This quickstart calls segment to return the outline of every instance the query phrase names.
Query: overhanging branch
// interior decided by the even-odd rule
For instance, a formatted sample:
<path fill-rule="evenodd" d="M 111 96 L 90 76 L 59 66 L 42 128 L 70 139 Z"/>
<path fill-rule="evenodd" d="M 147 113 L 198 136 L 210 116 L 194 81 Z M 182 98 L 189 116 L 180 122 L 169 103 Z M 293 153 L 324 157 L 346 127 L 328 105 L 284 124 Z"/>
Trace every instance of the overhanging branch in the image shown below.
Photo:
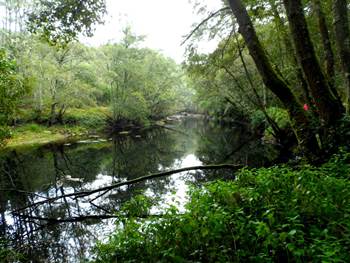
<path fill-rule="evenodd" d="M 212 18 L 216 16 L 222 12 L 225 11 L 230 10 L 230 7 L 224 7 L 212 13 L 198 24 L 186 37 L 184 41 L 181 44 L 181 46 L 185 44 L 193 35 L 196 31 L 206 23 Z"/>

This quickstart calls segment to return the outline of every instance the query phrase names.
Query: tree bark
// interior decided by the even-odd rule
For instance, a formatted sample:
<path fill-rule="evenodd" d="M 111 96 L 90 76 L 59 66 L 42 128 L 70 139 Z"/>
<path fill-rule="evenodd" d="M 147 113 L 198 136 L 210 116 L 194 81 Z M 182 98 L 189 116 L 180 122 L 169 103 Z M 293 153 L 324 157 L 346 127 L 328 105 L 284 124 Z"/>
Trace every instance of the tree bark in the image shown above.
<path fill-rule="evenodd" d="M 48 124 L 50 126 L 54 125 L 56 121 L 56 106 L 59 104 L 55 102 L 52 105 L 51 103 L 51 107 L 50 114 Z"/>
<path fill-rule="evenodd" d="M 325 16 L 321 6 L 320 0 L 313 0 L 313 6 L 317 17 L 319 29 L 320 30 L 324 52 L 325 71 L 330 84 L 332 87 L 334 84 L 334 77 L 335 73 L 334 66 L 334 54 L 332 48 L 329 34 Z"/>
<path fill-rule="evenodd" d="M 337 45 L 341 63 L 343 74 L 344 72 L 346 83 L 346 110 L 349 114 L 350 106 L 350 39 L 349 28 L 348 15 L 347 0 L 334 0 L 333 2 L 334 24 L 336 40 Z"/>
<path fill-rule="evenodd" d="M 304 102 L 307 102 L 311 106 L 311 98 L 306 81 L 301 68 L 298 62 L 296 55 L 295 49 L 291 40 L 290 36 L 287 31 L 287 28 L 278 11 L 278 7 L 275 0 L 269 0 L 269 1 L 275 22 L 277 30 L 281 32 L 285 48 L 288 58 L 292 64 L 295 68 L 296 72 L 296 76 L 299 81 L 299 84 L 297 88 L 297 92 L 296 96 Z M 296 89 L 293 90 L 296 91 Z"/>
<path fill-rule="evenodd" d="M 331 91 L 336 98 L 339 104 L 342 105 L 342 101 L 340 96 L 335 86 L 335 62 L 334 53 L 332 47 L 328 28 L 325 15 L 322 9 L 321 5 L 320 0 L 314 0 L 314 6 L 315 10 L 318 20 L 319 29 L 321 34 L 322 42 L 324 50 L 325 70 L 328 81 L 330 88 Z"/>
<path fill-rule="evenodd" d="M 260 42 L 256 34 L 254 27 L 245 7 L 241 0 L 228 0 L 230 6 L 236 18 L 239 25 L 239 30 L 243 37 L 260 75 L 266 87 L 272 91 L 280 100 L 287 110 L 293 123 L 293 127 L 300 146 L 310 154 L 311 153 L 315 154 L 318 150 L 317 142 L 311 131 L 310 123 L 301 106 L 292 92 L 285 82 L 277 75 L 268 59 L 267 55 Z"/>
<path fill-rule="evenodd" d="M 287 15 L 292 36 L 296 50 L 297 56 L 302 68 L 316 106 L 319 112 L 320 119 L 325 126 L 329 127 L 334 125 L 336 121 L 342 117 L 344 111 L 343 107 L 338 101 L 334 95 L 330 92 L 330 88 L 323 73 L 316 57 L 313 45 L 311 41 L 304 13 L 302 4 L 300 0 L 283 0 Z"/>

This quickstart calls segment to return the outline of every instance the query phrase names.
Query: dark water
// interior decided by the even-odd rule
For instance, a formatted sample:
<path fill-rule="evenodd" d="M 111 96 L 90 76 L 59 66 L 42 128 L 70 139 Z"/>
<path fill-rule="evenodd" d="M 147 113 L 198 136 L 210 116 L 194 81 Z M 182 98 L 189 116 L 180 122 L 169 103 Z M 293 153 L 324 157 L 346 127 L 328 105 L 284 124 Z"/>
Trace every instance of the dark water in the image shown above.
<path fill-rule="evenodd" d="M 98 216 L 108 217 L 117 212 L 122 203 L 139 193 L 159 197 L 160 203 L 153 211 L 158 211 L 175 201 L 179 201 L 181 207 L 186 201 L 186 192 L 189 182 L 199 184 L 217 178 L 233 178 L 233 172 L 223 170 L 212 172 L 203 172 L 199 171 L 179 174 L 120 187 L 99 196 L 103 192 L 79 198 L 68 197 L 44 203 L 39 203 L 46 199 L 77 192 L 90 190 L 115 183 L 130 180 L 145 175 L 165 170 L 197 165 L 230 163 L 237 164 L 246 164 L 250 166 L 260 166 L 273 157 L 273 151 L 259 140 L 253 138 L 246 126 L 223 127 L 197 119 L 188 118 L 178 123 L 171 125 L 170 129 L 155 129 L 128 136 L 120 136 L 108 141 L 83 141 L 70 145 L 50 145 L 38 149 L 16 150 L 0 154 L 0 236 L 6 239 L 7 246 L 14 247 L 27 256 L 27 262 L 78 262 L 91 257 L 91 249 L 98 240 L 103 240 L 114 228 L 114 219 L 98 219 Z M 89 217 L 86 220 L 81 221 L 82 217 Z"/>

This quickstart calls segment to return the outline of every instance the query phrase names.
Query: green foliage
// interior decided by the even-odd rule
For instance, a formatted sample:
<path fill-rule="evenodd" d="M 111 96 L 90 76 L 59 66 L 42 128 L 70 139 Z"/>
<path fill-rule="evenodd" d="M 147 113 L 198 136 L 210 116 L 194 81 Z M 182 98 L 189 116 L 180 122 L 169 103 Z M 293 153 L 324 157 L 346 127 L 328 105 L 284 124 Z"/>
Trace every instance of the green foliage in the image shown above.
<path fill-rule="evenodd" d="M 39 133 L 43 131 L 44 129 L 43 127 L 35 123 L 31 123 L 23 126 L 18 127 L 16 130 L 17 133 L 19 133 L 23 132 L 28 131 L 36 133 Z"/>
<path fill-rule="evenodd" d="M 76 39 L 79 33 L 83 33 L 88 36 L 92 36 L 92 32 L 94 24 L 103 22 L 103 16 L 106 12 L 106 4 L 104 0 L 56 0 L 54 1 L 40 0 L 37 7 L 32 10 L 29 16 L 29 30 L 34 33 L 39 33 L 47 40 L 51 43 L 55 44 L 59 43 L 64 45 L 73 40 Z"/>
<path fill-rule="evenodd" d="M 49 124 L 80 123 L 88 127 L 104 127 L 106 116 L 100 117 L 92 112 L 92 116 L 73 116 L 75 112 L 84 114 L 85 108 L 110 107 L 112 114 L 107 115 L 115 120 L 138 123 L 146 123 L 151 119 L 160 119 L 182 109 L 192 101 L 183 77 L 183 73 L 173 60 L 165 57 L 158 52 L 145 48 L 139 48 L 138 44 L 143 40 L 143 36 L 134 35 L 129 27 L 123 31 L 125 35 L 121 42 L 116 44 L 109 44 L 96 48 L 90 48 L 78 43 L 70 43 L 61 48 L 51 46 L 35 37 L 22 36 L 17 46 L 10 46 L 19 64 L 18 69 L 20 75 L 25 76 L 24 83 L 33 91 L 22 99 L 15 117 L 17 123 L 35 122 Z"/>
<path fill-rule="evenodd" d="M 342 152 L 320 168 L 305 165 L 301 167 L 276 166 L 271 168 L 253 169 L 243 169 L 236 176 L 236 180 L 227 182 L 219 181 L 207 184 L 201 188 L 193 187 L 189 193 L 190 199 L 184 213 L 180 213 L 176 207 L 170 206 L 161 216 L 145 218 L 128 210 L 135 211 L 135 205 L 142 207 L 142 214 L 146 214 L 144 209 L 150 207 L 148 198 L 141 206 L 142 198 L 138 198 L 125 206 L 120 214 L 121 218 L 114 233 L 107 242 L 98 244 L 96 248 L 97 256 L 96 262 L 219 262 L 348 262 L 350 258 L 350 195 L 349 165 L 350 154 Z"/>
<path fill-rule="evenodd" d="M 253 127 L 259 127 L 262 123 L 266 122 L 266 119 L 264 113 L 260 110 L 258 110 L 256 111 L 250 115 L 250 121 Z"/>
<path fill-rule="evenodd" d="M 279 128 L 283 130 L 291 128 L 290 127 L 290 119 L 287 111 L 284 109 L 276 107 L 269 107 L 266 111 L 266 112 L 271 119 L 277 124 Z M 261 110 L 256 111 L 250 115 L 250 121 L 253 127 L 255 128 L 259 127 L 264 123 L 266 124 L 266 128 L 265 133 L 266 136 L 271 136 L 272 133 L 273 135 L 272 129 L 264 114 Z"/>
<path fill-rule="evenodd" d="M 0 239 L 0 261 L 4 263 L 19 262 L 25 262 L 25 258 L 21 253 L 17 252 L 12 249 L 8 247 L 8 241 L 4 239 Z"/>
<path fill-rule="evenodd" d="M 139 123 L 143 123 L 151 119 L 158 119 L 182 109 L 176 105 L 181 105 L 188 93 L 184 92 L 187 88 L 182 77 L 182 72 L 173 60 L 167 58 L 155 51 L 144 48 L 138 48 L 138 44 L 143 40 L 143 37 L 134 35 L 128 26 L 123 32 L 124 36 L 120 44 L 110 44 L 102 47 L 107 64 L 106 78 L 110 85 L 110 96 L 111 106 L 113 113 L 113 121 L 127 120 Z M 177 103 L 173 103 L 176 99 Z"/>
<path fill-rule="evenodd" d="M 97 129 L 102 129 L 104 128 L 106 123 L 106 119 L 110 114 L 110 113 L 107 108 L 101 107 L 96 108 L 78 109 L 73 109 L 69 110 L 66 114 L 65 121 L 66 124 L 69 124 L 76 125 L 88 128 Z"/>
<path fill-rule="evenodd" d="M 276 107 L 271 107 L 267 109 L 267 114 L 276 122 L 279 127 L 283 129 L 289 127 L 290 125 L 290 119 L 288 113 L 285 109 Z"/>
<path fill-rule="evenodd" d="M 17 73 L 17 68 L 16 64 L 14 60 L 10 59 L 4 49 L 0 49 L 0 143 L 5 138 L 9 136 L 10 134 L 7 126 L 14 116 L 19 100 L 24 94 L 27 91 L 22 83 L 21 79 Z"/>

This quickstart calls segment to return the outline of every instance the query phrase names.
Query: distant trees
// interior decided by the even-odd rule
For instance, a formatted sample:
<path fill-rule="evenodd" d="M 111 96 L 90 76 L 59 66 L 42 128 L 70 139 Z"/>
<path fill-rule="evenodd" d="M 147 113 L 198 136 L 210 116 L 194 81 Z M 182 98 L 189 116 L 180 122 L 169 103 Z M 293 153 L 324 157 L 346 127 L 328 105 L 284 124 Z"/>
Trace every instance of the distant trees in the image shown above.
<path fill-rule="evenodd" d="M 1 7 L 4 14 L 2 18 L 1 24 L 2 32 L 10 33 L 15 32 L 21 32 L 25 31 L 26 27 L 26 13 L 29 9 L 32 1 L 26 0 L 1 0 L 0 3 L 0 7 Z M 2 37 L 7 36 L 4 34 L 2 34 Z"/>
<path fill-rule="evenodd" d="M 16 71 L 16 65 L 14 61 L 9 58 L 7 53 L 2 49 L 0 49 L 0 146 L 3 139 L 9 136 L 9 131 L 7 126 L 11 121 L 17 109 L 17 105 L 19 104 L 19 101 L 23 96 L 25 92 L 25 87 L 22 80 Z"/>
<path fill-rule="evenodd" d="M 186 107 L 185 102 L 190 100 L 184 80 L 183 72 L 174 61 L 153 50 L 137 47 L 143 38 L 132 34 L 130 28 L 126 28 L 124 32 L 125 36 L 119 43 L 105 45 L 98 48 L 90 48 L 75 42 L 68 43 L 63 46 L 50 45 L 34 35 L 24 34 L 18 37 L 22 40 L 15 45 L 6 44 L 12 57 L 16 59 L 18 65 L 13 73 L 29 88 L 27 93 L 23 92 L 22 97 L 17 103 L 17 114 L 10 117 L 19 122 L 32 121 L 50 125 L 66 123 L 66 114 L 75 108 L 89 108 L 98 106 L 111 109 L 111 120 L 120 120 L 138 123 L 144 123 L 151 119 L 158 119 Z M 174 103 L 175 99 L 179 103 Z"/>
<path fill-rule="evenodd" d="M 108 74 L 107 78 L 110 83 L 111 93 L 111 103 L 114 121 L 125 119 L 133 120 L 137 122 L 142 122 L 149 119 L 156 119 L 161 118 L 174 111 L 176 108 L 181 109 L 181 103 L 184 99 L 182 90 L 186 89 L 183 79 L 183 73 L 173 60 L 167 58 L 155 51 L 144 48 L 138 48 L 144 37 L 134 35 L 129 27 L 123 30 L 124 36 L 119 44 L 110 44 L 102 47 L 106 59 Z M 180 102 L 176 107 L 174 101 Z"/>

